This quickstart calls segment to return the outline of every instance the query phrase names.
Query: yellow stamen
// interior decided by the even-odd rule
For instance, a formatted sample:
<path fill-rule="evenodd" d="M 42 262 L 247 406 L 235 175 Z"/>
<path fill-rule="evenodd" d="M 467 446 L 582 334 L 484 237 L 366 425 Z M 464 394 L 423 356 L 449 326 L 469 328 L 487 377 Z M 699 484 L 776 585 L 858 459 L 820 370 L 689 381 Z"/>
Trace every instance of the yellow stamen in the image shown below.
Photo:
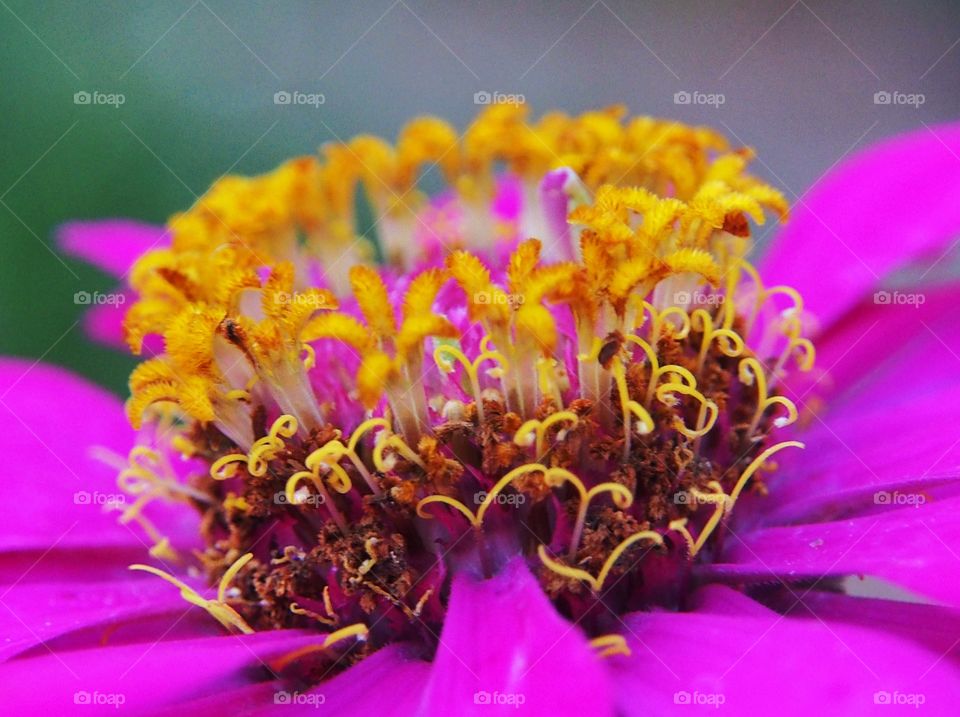
<path fill-rule="evenodd" d="M 748 481 L 756 471 L 760 469 L 763 465 L 771 456 L 788 447 L 805 448 L 805 444 L 797 441 L 785 441 L 776 444 L 768 448 L 761 453 L 748 465 L 739 478 L 733 490 L 730 494 L 727 510 L 728 512 L 732 510 L 740 494 Z"/>
<path fill-rule="evenodd" d="M 501 372 L 508 370 L 509 363 L 503 354 L 494 350 L 483 350 L 477 358 L 471 362 L 461 350 L 449 344 L 440 344 L 435 348 L 433 357 L 436 364 L 441 371 L 449 374 L 454 370 L 451 362 L 444 360 L 444 356 L 454 359 L 463 367 L 470 384 L 470 391 L 473 396 L 477 410 L 478 420 L 481 424 L 484 420 L 484 412 L 479 375 L 479 367 L 486 361 L 491 361 L 498 365 Z"/>
<path fill-rule="evenodd" d="M 546 453 L 545 441 L 548 432 L 555 424 L 566 421 L 571 423 L 569 428 L 573 428 L 579 423 L 579 417 L 571 411 L 557 411 L 543 420 L 531 419 L 522 424 L 520 428 L 516 431 L 513 440 L 516 445 L 523 446 L 535 445 L 537 461 L 542 459 Z"/>
<path fill-rule="evenodd" d="M 273 661 L 270 665 L 277 671 L 281 671 L 295 661 L 307 655 L 325 651 L 337 643 L 354 637 L 357 642 L 363 642 L 367 639 L 369 632 L 367 627 L 360 622 L 340 629 L 326 636 L 322 644 L 309 645 L 295 650 Z"/>
<path fill-rule="evenodd" d="M 580 478 L 566 469 L 555 467 L 549 469 L 545 475 L 545 482 L 552 487 L 557 487 L 565 482 L 572 483 L 580 495 L 577 518 L 571 537 L 568 555 L 571 560 L 577 552 L 590 503 L 595 496 L 605 492 L 610 493 L 612 501 L 621 509 L 627 509 L 632 505 L 634 496 L 626 487 L 621 484 L 610 482 L 601 483 L 587 490 Z"/>
<path fill-rule="evenodd" d="M 624 637 L 618 634 L 608 634 L 594 638 L 589 641 L 589 647 L 596 651 L 599 658 L 606 658 L 615 655 L 620 655 L 629 656 L 632 654 Z"/>
<path fill-rule="evenodd" d="M 463 514 L 477 530 L 481 529 L 485 514 L 501 492 L 514 480 L 530 473 L 537 472 L 547 473 L 547 467 L 538 463 L 530 463 L 518 467 L 505 474 L 486 494 L 476 513 L 472 511 L 459 501 L 444 495 L 433 495 L 425 497 L 418 502 L 416 510 L 418 515 L 423 518 L 432 519 L 432 515 L 423 511 L 424 507 L 432 503 L 443 503 L 451 506 Z"/>
<path fill-rule="evenodd" d="M 610 554 L 596 577 L 584 570 L 571 567 L 552 559 L 546 552 L 546 545 L 538 545 L 538 555 L 546 567 L 554 572 L 568 578 L 585 581 L 595 593 L 599 593 L 615 563 L 627 549 L 640 540 L 649 540 L 658 545 L 663 545 L 663 537 L 658 533 L 649 530 L 638 532 L 630 536 L 617 545 Z"/>
<path fill-rule="evenodd" d="M 769 396 L 765 372 L 759 361 L 751 356 L 740 360 L 738 374 L 741 381 L 747 386 L 756 384 L 757 390 L 757 406 L 748 429 L 748 436 L 753 436 L 757 429 L 766 411 L 778 405 L 782 406 L 786 409 L 787 415 L 776 418 L 773 423 L 777 428 L 787 426 L 795 422 L 798 417 L 798 412 L 794 403 L 785 397 L 777 395 Z"/>
<path fill-rule="evenodd" d="M 178 588 L 183 599 L 189 603 L 204 609 L 227 629 L 235 629 L 246 634 L 252 634 L 254 631 L 236 611 L 225 602 L 226 591 L 229 584 L 243 566 L 253 557 L 248 553 L 235 562 L 225 573 L 219 584 L 216 599 L 208 599 L 204 598 L 192 588 L 170 574 L 152 566 L 138 564 L 130 565 L 129 569 L 147 572 L 162 579 Z"/>

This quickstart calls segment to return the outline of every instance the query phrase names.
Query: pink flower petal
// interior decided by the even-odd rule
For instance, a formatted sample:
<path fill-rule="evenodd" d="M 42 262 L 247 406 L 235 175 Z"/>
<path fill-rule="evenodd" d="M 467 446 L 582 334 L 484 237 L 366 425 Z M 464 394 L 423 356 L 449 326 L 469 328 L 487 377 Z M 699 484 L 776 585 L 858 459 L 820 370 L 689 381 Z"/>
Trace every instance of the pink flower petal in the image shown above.
<path fill-rule="evenodd" d="M 744 611 L 741 606 L 748 599 L 731 591 L 712 595 L 698 612 L 637 614 L 626 617 L 625 635 L 634 654 L 628 658 L 616 657 L 611 660 L 622 715 L 699 714 L 804 716 L 815 714 L 874 715 L 886 698 L 923 700 L 924 709 L 930 714 L 951 714 L 960 684 L 960 671 L 938 651 L 885 632 L 882 625 L 856 626 L 834 621 L 785 617 L 755 605 Z"/>
<path fill-rule="evenodd" d="M 778 504 L 831 498 L 840 492 L 870 490 L 896 490 L 903 484 L 932 478 L 934 482 L 960 474 L 960 447 L 956 433 L 948 428 L 960 424 L 960 386 L 944 381 L 930 392 L 911 395 L 904 376 L 896 390 L 900 392 L 896 403 L 888 394 L 878 393 L 872 406 L 866 401 L 856 410 L 847 407 L 835 414 L 818 409 L 810 428 L 798 437 L 808 445 L 804 451 L 782 452 L 777 472 L 770 478 L 771 500 Z"/>
<path fill-rule="evenodd" d="M 950 607 L 871 598 L 858 598 L 826 592 L 816 592 L 805 596 L 801 604 L 795 606 L 795 597 L 785 596 L 791 605 L 784 606 L 798 617 L 810 619 L 822 618 L 833 624 L 842 623 L 874 629 L 881 625 L 884 632 L 925 647 L 957 664 L 960 660 L 960 654 L 954 649 L 960 642 L 960 611 Z"/>
<path fill-rule="evenodd" d="M 792 285 L 804 296 L 806 307 L 826 326 L 844 314 L 860 297 L 873 292 L 880 281 L 899 267 L 924 255 L 938 256 L 956 240 L 960 224 L 960 124 L 928 128 L 884 142 L 844 162 L 824 178 L 794 209 L 792 218 L 763 261 L 762 272 L 767 282 Z"/>
<path fill-rule="evenodd" d="M 521 713 L 542 715 L 611 715 L 610 688 L 603 664 L 588 646 L 586 639 L 579 629 L 559 616 L 523 562 L 516 559 L 491 580 L 479 580 L 462 574 L 455 578 L 446 619 L 421 713 L 427 715 L 480 715 Z"/>
<path fill-rule="evenodd" d="M 123 331 L 123 319 L 127 308 L 133 303 L 134 299 L 132 292 L 121 292 L 125 297 L 124 304 L 99 304 L 88 309 L 85 313 L 83 319 L 84 330 L 88 337 L 97 342 L 114 348 L 128 350 Z"/>
<path fill-rule="evenodd" d="M 960 604 L 960 554 L 954 546 L 960 544 L 960 522 L 956 519 L 960 498 L 950 498 L 917 507 L 910 507 L 843 521 L 763 529 L 749 534 L 730 531 L 727 536 L 721 563 L 705 566 L 704 573 L 725 580 L 768 580 L 778 577 L 795 581 L 835 576 L 860 575 L 880 577 L 916 592 L 954 604 Z"/>
<path fill-rule="evenodd" d="M 118 512 L 106 509 L 124 499 L 116 483 L 117 469 L 95 458 L 95 451 L 105 449 L 124 457 L 134 444 L 134 434 L 126 419 L 119 398 L 59 368 L 12 359 L 0 359 L 0 453 L 9 460 L 6 476 L 0 483 L 0 492 L 4 505 L 16 507 L 6 512 L 0 540 L 0 551 L 37 551 L 37 557 L 55 549 L 119 546 L 148 548 L 138 527 L 118 525 Z M 173 541 L 196 537 L 196 516 L 180 508 L 163 512 L 173 522 L 164 522 L 163 530 Z"/>
<path fill-rule="evenodd" d="M 114 561 L 114 580 L 108 581 L 72 580 L 58 571 L 45 574 L 48 581 L 35 583 L 21 582 L 0 592 L 0 633 L 5 637 L 0 646 L 0 662 L 31 650 L 36 654 L 45 654 L 48 649 L 57 652 L 136 642 L 147 643 L 160 639 L 173 639 L 179 635 L 172 632 L 171 627 L 190 629 L 192 636 L 223 634 L 222 628 L 201 609 L 188 605 L 173 586 L 159 579 L 147 580 L 132 577 L 127 567 L 133 560 Z"/>
<path fill-rule="evenodd" d="M 150 249 L 160 248 L 169 244 L 169 235 L 164 227 L 123 219 L 73 222 L 60 227 L 57 238 L 60 247 L 67 253 L 83 259 L 116 277 L 125 276 L 137 258 Z"/>
<path fill-rule="evenodd" d="M 178 704 L 155 714 L 177 716 L 187 714 L 218 715 L 255 715 L 259 717 L 291 715 L 375 715 L 379 717 L 405 717 L 416 714 L 430 667 L 428 662 L 405 657 L 403 647 L 387 647 L 373 654 L 329 681 L 302 691 L 296 690 L 294 686 L 273 682 L 256 684 L 204 697 L 194 701 Z"/>
<path fill-rule="evenodd" d="M 46 652 L 35 657 L 10 661 L 0 666 L 0 702 L 10 714 L 126 714 L 137 715 L 152 714 L 162 708 L 212 695 L 225 695 L 254 683 L 275 680 L 267 662 L 300 647 L 317 642 L 317 636 L 303 631 L 272 631 L 250 635 L 237 635 L 151 642 L 57 653 Z M 121 711 L 113 704 L 121 700 Z"/>

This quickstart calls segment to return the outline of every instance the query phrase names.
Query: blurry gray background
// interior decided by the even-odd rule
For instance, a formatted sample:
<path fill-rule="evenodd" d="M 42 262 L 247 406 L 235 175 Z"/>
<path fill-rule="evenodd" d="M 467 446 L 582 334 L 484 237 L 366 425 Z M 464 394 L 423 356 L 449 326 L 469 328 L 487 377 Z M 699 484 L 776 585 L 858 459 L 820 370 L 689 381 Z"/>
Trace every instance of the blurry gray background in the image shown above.
<path fill-rule="evenodd" d="M 86 342 L 77 321 L 83 308 L 72 303 L 75 291 L 109 290 L 110 280 L 78 262 L 53 256 L 52 230 L 67 219 L 127 216 L 158 223 L 187 206 L 223 172 L 257 174 L 329 140 L 368 131 L 392 137 L 405 120 L 422 113 L 441 114 L 463 129 L 477 109 L 472 98 L 479 91 L 523 94 L 536 113 L 551 109 L 574 111 L 623 102 L 634 112 L 714 125 L 736 142 L 752 145 L 760 156 L 755 170 L 794 198 L 849 153 L 889 135 L 960 118 L 960 2 L 895 2 L 891 0 L 627 3 L 622 0 L 531 2 L 432 2 L 393 0 L 356 2 L 88 1 L 0 0 L 0 352 L 65 364 L 121 392 L 132 360 Z M 273 104 L 275 91 L 322 93 L 326 102 L 318 107 Z M 123 106 L 74 104 L 75 92 L 123 93 Z M 677 92 L 723 94 L 723 105 L 676 104 Z M 875 92 L 923 94 L 923 104 L 874 104 Z"/>

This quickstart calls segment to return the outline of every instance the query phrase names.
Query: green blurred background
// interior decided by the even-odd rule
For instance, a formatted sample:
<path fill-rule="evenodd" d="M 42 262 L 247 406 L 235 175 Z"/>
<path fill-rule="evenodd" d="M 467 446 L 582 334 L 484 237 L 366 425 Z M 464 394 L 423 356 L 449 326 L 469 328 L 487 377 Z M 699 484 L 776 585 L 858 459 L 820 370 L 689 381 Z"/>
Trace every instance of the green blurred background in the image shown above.
<path fill-rule="evenodd" d="M 159 223 L 190 204 L 223 172 L 258 173 L 329 140 L 365 131 L 392 136 L 406 119 L 424 112 L 441 114 L 463 128 L 474 112 L 473 93 L 481 90 L 523 94 L 536 111 L 557 108 L 574 111 L 601 104 L 625 103 L 634 111 L 711 124 L 759 150 L 758 172 L 795 198 L 843 156 L 885 136 L 958 117 L 960 8 L 956 2 L 634 2 L 417 2 L 413 0 L 356 3 L 195 1 L 123 2 L 0 0 L 0 158 L 0 352 L 66 365 L 121 393 L 134 360 L 84 340 L 76 291 L 110 291 L 110 279 L 80 262 L 59 256 L 52 233 L 63 221 L 121 216 Z M 327 101 L 319 108 L 274 105 L 273 94 L 280 90 L 323 93 Z M 879 90 L 924 93 L 926 100 L 920 108 L 875 105 L 872 96 Z M 675 92 L 722 92 L 727 101 L 719 108 L 675 104 Z M 122 107 L 77 105 L 72 99 L 77 91 L 124 94 Z"/>

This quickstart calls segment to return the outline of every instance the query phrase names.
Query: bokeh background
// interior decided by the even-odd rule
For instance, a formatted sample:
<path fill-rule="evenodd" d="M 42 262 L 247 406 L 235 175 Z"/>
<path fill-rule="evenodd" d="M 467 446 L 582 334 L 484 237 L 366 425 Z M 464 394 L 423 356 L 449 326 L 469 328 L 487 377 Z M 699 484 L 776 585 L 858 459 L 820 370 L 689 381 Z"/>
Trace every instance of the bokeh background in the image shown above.
<path fill-rule="evenodd" d="M 124 216 L 159 223 L 188 205 L 223 173 L 256 174 L 331 140 L 369 131 L 392 137 L 406 120 L 422 112 L 442 115 L 464 128 L 476 111 L 475 92 L 521 93 L 536 113 L 555 108 L 572 112 L 622 102 L 633 112 L 709 124 L 759 152 L 755 171 L 796 199 L 850 152 L 898 132 L 928 128 L 960 116 L 960 3 L 885 0 L 721 2 L 594 0 L 470 2 L 391 0 L 353 2 L 242 2 L 234 0 L 0 0 L 0 352 L 66 365 L 122 393 L 133 359 L 87 343 L 78 323 L 83 307 L 73 302 L 77 291 L 110 291 L 108 277 L 57 253 L 55 227 L 69 220 Z M 320 107 L 273 104 L 276 91 L 324 94 Z M 75 104 L 75 92 L 123 94 L 121 106 Z M 923 104 L 875 104 L 877 91 L 923 95 Z M 723 104 L 676 103 L 679 92 L 723 95 Z"/>

